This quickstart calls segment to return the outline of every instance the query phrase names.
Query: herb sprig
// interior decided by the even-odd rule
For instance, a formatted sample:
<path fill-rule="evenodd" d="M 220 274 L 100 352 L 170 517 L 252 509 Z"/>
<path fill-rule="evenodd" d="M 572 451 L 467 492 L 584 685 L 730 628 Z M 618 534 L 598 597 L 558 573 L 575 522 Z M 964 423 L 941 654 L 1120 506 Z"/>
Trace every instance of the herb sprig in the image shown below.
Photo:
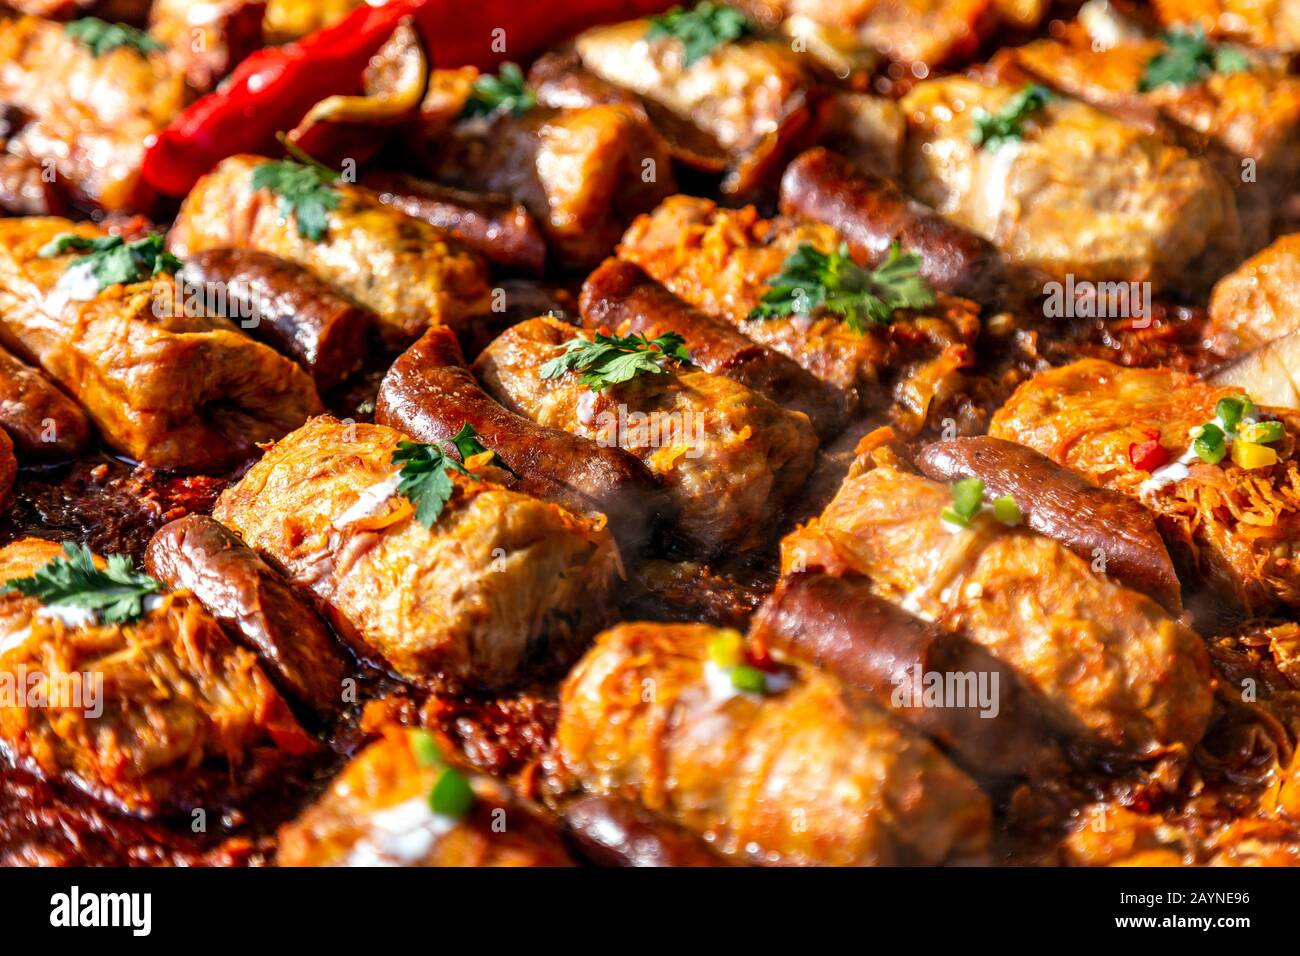
<path fill-rule="evenodd" d="M 472 478 L 476 476 L 463 464 L 470 456 L 490 451 L 479 440 L 476 431 L 467 423 L 449 440 L 461 457 L 459 461 L 440 443 L 400 442 L 391 455 L 391 463 L 401 466 L 399 472 L 400 480 L 396 490 L 414 505 L 416 519 L 427 528 L 432 528 L 455 490 L 451 475 L 454 471 Z M 492 462 L 517 477 L 517 473 L 507 465 L 493 452 Z"/>
<path fill-rule="evenodd" d="M 88 267 L 100 290 L 119 283 L 126 284 L 143 281 L 163 273 L 173 274 L 181 268 L 181 260 L 165 250 L 163 236 L 156 232 L 128 243 L 120 236 L 86 237 L 72 233 L 61 233 L 38 250 L 38 257 L 50 258 L 65 254 L 70 251 L 80 251 L 89 253 L 73 260 L 69 268 Z"/>
<path fill-rule="evenodd" d="M 166 45 L 143 31 L 120 22 L 111 23 L 95 17 L 86 17 L 65 24 L 65 32 L 86 46 L 96 58 L 122 47 L 133 49 L 142 54 L 164 50 Z"/>
<path fill-rule="evenodd" d="M 979 148 L 995 150 L 1005 145 L 1022 140 L 1024 133 L 1023 125 L 1031 115 L 1041 109 L 1053 98 L 1053 94 L 1046 88 L 1038 84 L 1028 84 L 1013 96 L 995 113 L 990 113 L 982 108 L 977 108 L 972 115 L 975 126 L 970 135 L 971 141 Z"/>
<path fill-rule="evenodd" d="M 120 554 L 107 555 L 105 569 L 95 566 L 92 552 L 85 546 L 66 541 L 63 545 L 64 557 L 56 557 L 28 577 L 6 581 L 6 589 L 39 599 L 46 606 L 58 605 L 80 608 L 95 612 L 99 619 L 108 623 L 126 623 L 144 615 L 144 599 L 163 590 L 162 583 L 147 575 L 135 572 L 128 557 Z"/>
<path fill-rule="evenodd" d="M 853 262 L 846 243 L 830 254 L 822 253 L 810 244 L 803 243 L 786 259 L 780 271 L 770 279 L 768 290 L 750 314 L 750 318 L 767 318 L 809 315 L 819 308 L 838 316 L 854 331 L 864 333 L 867 324 L 887 325 L 896 309 L 929 307 L 936 301 L 933 291 L 919 274 L 921 257 L 914 253 L 903 254 L 898 243 L 894 243 L 885 262 L 870 271 Z"/>
<path fill-rule="evenodd" d="M 704 0 L 689 11 L 676 6 L 661 15 L 651 18 L 645 38 L 649 40 L 672 38 L 679 40 L 684 47 L 684 65 L 689 67 L 720 46 L 755 32 L 755 26 L 743 12 L 725 5 Z"/>
<path fill-rule="evenodd" d="M 541 365 L 541 378 L 548 380 L 558 378 L 570 371 L 580 372 L 579 383 L 596 391 L 628 381 L 643 373 L 664 374 L 669 359 L 685 362 L 691 361 L 682 336 L 675 332 L 669 332 L 653 339 L 637 334 L 626 336 L 613 336 L 597 333 L 592 340 L 577 335 L 564 343 L 565 352 Z"/>
<path fill-rule="evenodd" d="M 518 117 L 528 112 L 536 105 L 536 93 L 527 83 L 520 67 L 516 63 L 508 62 L 501 65 L 498 75 L 483 74 L 475 80 L 471 94 L 461 110 L 460 118 L 492 116 L 498 113 L 509 113 Z"/>
<path fill-rule="evenodd" d="M 1190 31 L 1172 30 L 1164 36 L 1166 50 L 1150 59 L 1146 64 L 1138 84 L 1138 92 L 1146 92 L 1165 85 L 1181 87 L 1200 83 L 1212 73 L 1228 74 L 1246 71 L 1250 66 L 1249 58 L 1239 49 L 1231 46 L 1215 46 L 1209 43 L 1203 30 L 1199 25 Z"/>
<path fill-rule="evenodd" d="M 266 188 L 279 196 L 279 214 L 286 218 L 295 217 L 299 236 L 318 242 L 328 229 L 328 213 L 340 204 L 340 194 L 334 186 L 340 178 L 338 173 L 311 157 L 280 134 L 278 138 L 292 158 L 265 163 L 254 169 L 251 184 L 254 190 Z"/>

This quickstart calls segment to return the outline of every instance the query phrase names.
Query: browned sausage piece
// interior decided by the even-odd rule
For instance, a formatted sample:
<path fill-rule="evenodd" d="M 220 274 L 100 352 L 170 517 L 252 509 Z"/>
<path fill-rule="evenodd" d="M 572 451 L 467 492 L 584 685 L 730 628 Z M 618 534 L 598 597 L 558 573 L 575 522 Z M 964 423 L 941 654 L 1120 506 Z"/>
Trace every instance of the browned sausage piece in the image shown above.
<path fill-rule="evenodd" d="M 454 332 L 435 326 L 398 358 L 381 382 L 376 405 L 375 420 L 426 442 L 447 441 L 467 423 L 475 429 L 484 445 L 495 452 L 519 477 L 503 472 L 500 477 L 509 487 L 556 503 L 577 514 L 601 512 L 609 519 L 609 527 L 625 554 L 635 554 L 648 540 L 652 519 L 666 508 L 656 481 L 639 460 L 618 447 L 605 447 L 585 438 L 537 424 L 502 407 L 481 388 L 465 364 Z"/>
<path fill-rule="evenodd" d="M 750 638 L 761 646 L 808 661 L 835 674 L 840 680 L 937 741 L 974 775 L 988 782 L 1049 775 L 1064 767 L 1063 758 L 1037 706 L 1015 672 L 978 645 L 958 634 L 942 631 L 876 596 L 864 578 L 802 573 L 784 577 L 751 623 Z M 941 675 L 946 685 L 962 689 L 968 704 L 960 707 L 945 698 L 941 706 L 923 706 L 924 696 L 914 692 L 924 686 L 930 675 Z"/>
<path fill-rule="evenodd" d="M 583 857 L 597 865 L 611 867 L 712 867 L 728 865 L 727 861 L 712 851 L 699 837 L 647 809 L 638 802 L 611 796 L 593 794 L 578 798 L 564 807 L 562 815 L 570 836 Z"/>
<path fill-rule="evenodd" d="M 984 480 L 987 498 L 1013 495 L 1030 528 L 1065 545 L 1096 568 L 1098 559 L 1103 560 L 1105 572 L 1126 586 L 1152 597 L 1176 616 L 1182 612 L 1181 586 L 1152 514 L 1135 499 L 1096 485 L 1034 450 L 1006 440 L 987 436 L 944 440 L 928 445 L 916 456 L 916 464 L 928 478 L 945 483 L 973 476 Z"/>
<path fill-rule="evenodd" d="M 0 507 L 7 503 L 15 481 L 17 472 L 17 462 L 14 454 L 12 442 L 6 432 L 0 431 Z"/>
<path fill-rule="evenodd" d="M 223 312 L 249 334 L 291 358 L 311 374 L 319 390 L 326 391 L 360 367 L 375 320 L 371 313 L 301 266 L 271 254 L 249 249 L 215 248 L 188 256 L 179 278 L 183 283 L 176 294 L 186 296 L 201 295 L 225 304 Z"/>
<path fill-rule="evenodd" d="M 393 207 L 405 214 L 445 230 L 495 264 L 532 275 L 540 275 L 545 268 L 546 244 L 540 228 L 526 208 L 503 195 L 471 192 L 442 185 L 397 172 L 376 171 L 363 176 L 361 184 L 377 192 L 380 202 Z"/>
<path fill-rule="evenodd" d="M 147 572 L 172 587 L 188 589 L 235 640 L 258 653 L 268 674 L 288 693 L 322 715 L 336 710 L 342 701 L 342 682 L 349 671 L 346 656 L 316 612 L 268 565 L 233 532 L 209 516 L 189 515 L 161 527 L 152 538 L 144 555 Z"/>
<path fill-rule="evenodd" d="M 90 425 L 81 408 L 41 374 L 5 350 L 0 348 L 0 427 L 11 437 L 18 456 L 40 460 L 60 459 L 75 456 L 86 444 L 90 436 Z"/>
<path fill-rule="evenodd" d="M 870 265 L 883 261 L 895 240 L 906 250 L 921 256 L 921 274 L 937 290 L 987 303 L 994 296 L 1001 274 L 1001 260 L 995 247 L 982 237 L 954 223 L 906 195 L 891 182 L 866 175 L 845 158 L 820 147 L 805 152 L 787 167 L 781 182 L 780 201 L 782 212 L 829 224 L 840 231 L 855 257 Z"/>
<path fill-rule="evenodd" d="M 693 363 L 704 370 L 736 380 L 789 409 L 806 413 L 821 439 L 831 438 L 844 428 L 856 400 L 849 393 L 821 381 L 786 356 L 755 343 L 731 325 L 707 315 L 668 290 L 633 263 L 611 258 L 594 271 L 584 284 L 579 302 L 584 324 L 591 329 L 605 328 L 617 335 L 641 334 L 651 339 L 673 330 L 682 336 Z"/>

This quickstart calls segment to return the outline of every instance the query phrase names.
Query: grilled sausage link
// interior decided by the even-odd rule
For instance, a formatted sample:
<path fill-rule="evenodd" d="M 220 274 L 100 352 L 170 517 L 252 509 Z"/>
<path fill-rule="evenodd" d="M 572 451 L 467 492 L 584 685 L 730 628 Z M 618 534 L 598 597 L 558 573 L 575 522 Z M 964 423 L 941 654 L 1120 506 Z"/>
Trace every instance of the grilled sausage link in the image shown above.
<path fill-rule="evenodd" d="M 375 316 L 299 265 L 268 253 L 247 249 L 214 248 L 190 256 L 177 280 L 184 283 L 183 295 L 196 288 L 226 304 L 226 314 L 248 332 L 293 359 L 310 374 L 321 392 L 333 387 L 357 369 L 365 357 L 368 336 L 375 323 Z"/>
<path fill-rule="evenodd" d="M 976 777 L 992 781 L 1041 777 L 1061 767 L 1063 758 L 1038 709 L 1014 671 L 962 635 L 946 633 L 874 595 L 865 579 L 804 573 L 784 577 L 756 615 L 749 634 L 755 644 L 827 668 L 851 688 L 864 692 L 870 700 L 935 739 Z M 923 706 L 921 701 L 899 697 L 905 704 L 894 703 L 895 692 L 934 675 L 972 675 L 990 689 L 992 699 L 977 701 L 973 687 L 964 707 L 947 700 L 944 707 Z"/>
<path fill-rule="evenodd" d="M 604 632 L 564 682 L 555 739 L 558 763 L 587 791 L 638 797 L 642 804 L 699 834 L 712 833 L 716 850 L 740 861 L 812 865 L 934 864 L 979 856 L 989 845 L 990 803 L 977 786 L 926 740 L 878 709 L 850 698 L 835 677 L 799 663 L 787 674 L 788 685 L 763 692 L 739 692 L 710 659 L 711 644 L 740 636 L 702 624 L 627 623 Z"/>
<path fill-rule="evenodd" d="M 598 865 L 621 867 L 712 867 L 725 865 L 726 860 L 713 852 L 701 838 L 632 801 L 610 796 L 592 794 L 577 798 L 563 808 L 562 816 L 569 835 L 585 858 Z"/>
<path fill-rule="evenodd" d="M 1097 486 L 1032 449 L 1001 438 L 981 437 L 946 439 L 923 448 L 916 457 L 916 464 L 929 478 L 947 483 L 973 476 L 984 480 L 988 498 L 1013 495 L 1030 528 L 1059 541 L 1089 562 L 1104 555 L 1106 573 L 1135 590 L 1151 595 L 1175 616 L 1182 613 L 1181 587 L 1166 547 L 1157 529 L 1153 514 L 1138 502 L 1118 492 Z"/>
<path fill-rule="evenodd" d="M 467 423 L 475 429 L 484 445 L 494 451 L 519 477 L 502 471 L 500 479 L 511 488 L 557 503 L 576 514 L 604 513 L 623 553 L 634 554 L 647 542 L 653 517 L 668 507 L 654 477 L 637 458 L 620 448 L 604 446 L 578 435 L 544 426 L 505 409 L 483 390 L 467 368 L 455 335 L 445 328 L 433 328 L 401 355 L 383 378 L 376 403 L 375 420 L 426 442 L 447 441 Z"/>
<path fill-rule="evenodd" d="M 175 588 L 184 588 L 193 593 L 208 612 L 240 643 L 257 652 L 269 673 L 287 692 L 323 714 L 336 710 L 342 699 L 342 683 L 347 671 L 346 659 L 324 623 L 307 603 L 290 589 L 286 581 L 228 529 L 210 517 L 192 514 L 163 526 L 153 535 L 144 557 L 148 573 Z"/>
<path fill-rule="evenodd" d="M 859 261 L 874 266 L 885 259 L 893 242 L 921 257 L 920 274 L 937 290 L 983 302 L 991 301 L 1002 275 L 1001 259 L 995 247 L 982 237 L 952 222 L 906 195 L 893 183 L 866 175 L 841 156 L 820 147 L 804 153 L 788 166 L 781 180 L 780 199 L 782 212 L 835 226 Z"/>
<path fill-rule="evenodd" d="M 621 336 L 637 333 L 651 339 L 671 331 L 681 334 L 693 363 L 706 371 L 736 380 L 784 407 L 807 414 L 822 440 L 841 432 L 856 403 L 853 394 L 821 381 L 788 357 L 752 341 L 729 324 L 708 315 L 673 294 L 633 263 L 610 258 L 592 273 L 584 285 L 579 302 L 584 324 L 591 329 L 605 328 Z"/>
<path fill-rule="evenodd" d="M 17 452 L 25 458 L 41 460 L 73 457 L 85 446 L 90 436 L 89 422 L 80 407 L 43 376 L 4 349 L 0 348 L 0 426 L 10 437 Z"/>

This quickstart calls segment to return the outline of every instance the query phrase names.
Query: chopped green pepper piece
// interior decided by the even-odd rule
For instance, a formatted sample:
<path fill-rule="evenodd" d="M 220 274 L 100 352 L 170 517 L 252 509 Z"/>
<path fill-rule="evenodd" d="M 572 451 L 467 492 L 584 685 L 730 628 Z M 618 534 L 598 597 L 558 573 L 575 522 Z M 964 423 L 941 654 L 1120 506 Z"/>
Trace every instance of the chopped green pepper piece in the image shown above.
<path fill-rule="evenodd" d="M 993 509 L 995 517 L 1005 525 L 1018 525 L 1023 519 L 1023 514 L 1016 501 L 1012 495 L 1005 495 L 994 500 Z"/>
<path fill-rule="evenodd" d="M 952 509 L 968 521 L 980 510 L 984 489 L 984 482 L 977 478 L 967 478 L 955 482 L 951 487 L 953 502 Z"/>
<path fill-rule="evenodd" d="M 731 669 L 731 679 L 733 686 L 738 690 L 760 694 L 766 692 L 766 677 L 763 671 L 749 665 L 739 664 Z"/>
<path fill-rule="evenodd" d="M 1240 429 L 1240 436 L 1243 441 L 1260 444 L 1265 444 L 1281 440 L 1286 435 L 1285 428 L 1282 422 L 1269 420 L 1247 424 Z"/>
<path fill-rule="evenodd" d="M 419 764 L 426 767 L 433 767 L 442 765 L 442 758 L 434 738 L 428 731 L 420 729 L 410 731 L 410 746 Z"/>
<path fill-rule="evenodd" d="M 1201 433 L 1193 442 L 1193 449 L 1196 455 L 1203 461 L 1209 464 L 1216 464 L 1222 460 L 1226 453 L 1225 432 L 1215 424 L 1210 423 L 1204 426 Z"/>
<path fill-rule="evenodd" d="M 473 804 L 475 796 L 468 779 L 459 772 L 451 768 L 444 768 L 435 782 L 429 796 L 430 806 L 434 813 L 459 819 L 465 815 Z"/>
<path fill-rule="evenodd" d="M 1254 406 L 1250 399 L 1243 395 L 1222 397 L 1216 404 L 1216 414 L 1223 423 L 1224 430 L 1228 432 L 1235 432 L 1239 423 L 1246 417 L 1253 413 Z"/>

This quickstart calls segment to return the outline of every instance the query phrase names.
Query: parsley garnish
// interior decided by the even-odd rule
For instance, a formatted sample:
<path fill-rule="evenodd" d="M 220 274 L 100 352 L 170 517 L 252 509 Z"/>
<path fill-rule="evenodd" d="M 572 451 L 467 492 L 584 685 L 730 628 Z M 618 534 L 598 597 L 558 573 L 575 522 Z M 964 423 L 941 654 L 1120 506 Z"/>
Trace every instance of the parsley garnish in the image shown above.
<path fill-rule="evenodd" d="M 1039 84 L 1028 84 L 1010 98 L 995 115 L 982 108 L 977 108 L 973 114 L 975 126 L 970 135 L 971 141 L 978 147 L 995 150 L 1007 144 L 1020 141 L 1023 137 L 1023 124 L 1030 115 L 1045 106 L 1052 98 L 1051 92 Z"/>
<path fill-rule="evenodd" d="M 450 440 L 462 458 L 458 462 L 442 445 L 401 441 L 391 456 L 391 462 L 400 466 L 400 481 L 396 490 L 414 505 L 416 519 L 426 527 L 432 527 L 455 490 L 450 473 L 457 472 L 470 477 L 476 477 L 462 463 L 471 456 L 489 451 L 479 440 L 476 431 L 466 423 Z M 506 464 L 493 452 L 492 462 L 518 478 L 518 474 Z"/>
<path fill-rule="evenodd" d="M 527 83 L 520 68 L 515 63 L 505 63 L 501 67 L 498 75 L 485 74 L 478 77 L 473 86 L 473 90 L 459 116 L 465 118 L 494 115 L 499 112 L 508 112 L 517 116 L 525 114 L 536 105 L 536 94 Z"/>
<path fill-rule="evenodd" d="M 55 257 L 70 251 L 82 251 L 90 253 L 73 260 L 69 268 L 88 266 L 100 290 L 119 283 L 126 284 L 143 281 L 161 273 L 175 274 L 183 264 L 178 258 L 165 250 L 163 235 L 154 233 L 129 243 L 119 236 L 86 237 L 71 233 L 62 233 L 41 248 L 37 255 L 43 258 Z"/>
<path fill-rule="evenodd" d="M 58 605 L 75 607 L 94 611 L 102 621 L 109 623 L 126 623 L 144 615 L 144 597 L 162 591 L 162 583 L 149 576 L 135 572 L 128 557 L 120 554 L 106 556 L 106 569 L 96 568 L 91 551 L 85 546 L 65 541 L 63 548 L 66 557 L 54 558 L 30 577 L 8 580 L 6 588 L 38 599 L 47 606 Z"/>
<path fill-rule="evenodd" d="M 289 141 L 281 134 L 278 138 L 293 158 L 265 163 L 253 170 L 252 185 L 253 190 L 265 188 L 279 195 L 279 214 L 287 219 L 291 214 L 295 217 L 299 235 L 316 242 L 324 236 L 328 225 L 327 213 L 338 206 L 341 197 L 333 186 L 340 174 L 315 160 Z"/>
<path fill-rule="evenodd" d="M 564 343 L 565 352 L 541 366 L 542 379 L 555 379 L 570 371 L 580 371 L 579 383 L 597 391 L 609 386 L 625 382 L 642 373 L 663 374 L 668 358 L 689 363 L 689 354 L 684 347 L 684 338 L 675 332 L 668 332 L 651 340 L 637 334 L 624 337 L 596 333 L 593 341 L 577 335 Z"/>
<path fill-rule="evenodd" d="M 830 254 L 823 253 L 804 242 L 783 263 L 782 270 L 769 280 L 769 288 L 758 305 L 750 314 L 750 318 L 768 318 L 810 314 L 819 307 L 842 318 L 852 330 L 862 333 L 867 322 L 883 326 L 891 322 L 894 311 L 901 308 L 924 308 L 936 302 L 933 292 L 919 274 L 920 256 L 915 253 L 902 254 L 898 242 L 892 245 L 887 260 L 874 270 L 864 269 L 852 260 L 846 243 Z"/>
<path fill-rule="evenodd" d="M 689 11 L 677 6 L 663 14 L 652 18 L 645 36 L 647 40 L 674 38 L 682 42 L 684 50 L 684 65 L 688 67 L 707 55 L 717 47 L 734 41 L 747 34 L 754 32 L 754 26 L 744 13 L 731 7 L 705 0 Z"/>
<path fill-rule="evenodd" d="M 1164 38 L 1167 49 L 1149 60 L 1138 83 L 1138 92 L 1147 92 L 1163 85 L 1181 87 L 1199 83 L 1212 73 L 1227 74 L 1249 70 L 1250 61 L 1241 50 L 1230 46 L 1212 46 L 1207 40 L 1203 30 L 1199 25 L 1190 31 L 1176 30 L 1168 32 Z"/>
<path fill-rule="evenodd" d="M 95 17 L 87 17 L 65 24 L 65 32 L 88 47 L 94 56 L 98 57 L 121 47 L 128 47 L 142 54 L 164 50 L 166 45 L 145 32 L 122 23 L 110 23 Z"/>

